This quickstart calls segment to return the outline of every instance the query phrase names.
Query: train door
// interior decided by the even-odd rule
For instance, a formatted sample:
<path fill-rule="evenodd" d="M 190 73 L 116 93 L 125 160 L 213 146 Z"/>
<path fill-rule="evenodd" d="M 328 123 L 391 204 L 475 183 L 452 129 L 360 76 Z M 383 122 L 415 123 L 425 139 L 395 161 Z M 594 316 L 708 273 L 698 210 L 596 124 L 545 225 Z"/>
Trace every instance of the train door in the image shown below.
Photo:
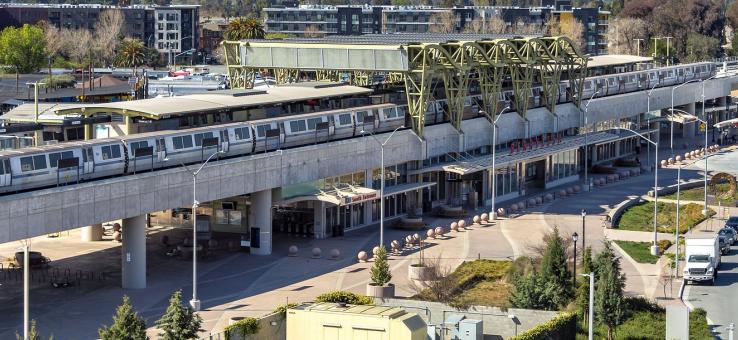
<path fill-rule="evenodd" d="M 229 139 L 228 130 L 226 129 L 227 130 L 222 130 L 220 131 L 220 135 L 221 151 L 224 152 L 228 152 L 229 148 Z"/>
<path fill-rule="evenodd" d="M 11 184 L 11 173 L 10 160 L 8 159 L 3 159 L 1 160 L 0 161 L 0 187 L 5 186 L 10 186 Z"/>
<path fill-rule="evenodd" d="M 157 160 L 158 162 L 162 162 L 165 160 L 166 156 L 166 145 L 165 140 L 162 138 L 156 140 L 156 154 Z"/>
<path fill-rule="evenodd" d="M 82 167 L 82 174 L 86 174 L 93 173 L 94 171 L 94 162 L 93 151 L 92 147 L 82 148 L 82 158 L 83 162 Z"/>

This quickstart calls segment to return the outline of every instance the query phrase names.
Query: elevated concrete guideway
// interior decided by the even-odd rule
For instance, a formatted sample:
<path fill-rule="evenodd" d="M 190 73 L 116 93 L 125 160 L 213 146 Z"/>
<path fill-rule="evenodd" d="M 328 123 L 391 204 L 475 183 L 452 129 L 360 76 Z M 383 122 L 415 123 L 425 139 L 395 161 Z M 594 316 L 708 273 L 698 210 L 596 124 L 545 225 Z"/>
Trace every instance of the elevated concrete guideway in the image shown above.
<path fill-rule="evenodd" d="M 180 167 L 163 170 L 0 197 L 0 243 L 8 242 L 115 220 L 139 216 L 147 213 L 192 205 L 192 177 Z M 370 136 L 218 161 L 208 165 L 198 177 L 198 201 L 204 202 L 252 193 L 378 167 L 380 147 Z M 385 164 L 389 165 L 467 150 L 492 143 L 492 127 L 484 117 L 462 121 L 462 135 L 449 124 L 427 126 L 424 141 L 409 130 L 398 131 L 386 147 Z M 557 106 L 557 119 L 544 108 L 529 110 L 526 121 L 514 113 L 505 114 L 500 120 L 498 143 L 556 130 L 554 119 L 558 120 L 558 130 L 582 125 L 581 113 L 572 103 Z M 589 108 L 589 122 L 630 117 L 646 111 L 646 94 L 641 92 L 594 99 Z M 735 77 L 706 81 L 705 94 L 707 99 L 728 96 Z M 675 105 L 685 105 L 700 100 L 702 86 L 697 83 L 680 87 L 675 98 Z M 651 99 L 651 110 L 665 109 L 671 107 L 671 92 L 669 88 L 654 90 Z"/>

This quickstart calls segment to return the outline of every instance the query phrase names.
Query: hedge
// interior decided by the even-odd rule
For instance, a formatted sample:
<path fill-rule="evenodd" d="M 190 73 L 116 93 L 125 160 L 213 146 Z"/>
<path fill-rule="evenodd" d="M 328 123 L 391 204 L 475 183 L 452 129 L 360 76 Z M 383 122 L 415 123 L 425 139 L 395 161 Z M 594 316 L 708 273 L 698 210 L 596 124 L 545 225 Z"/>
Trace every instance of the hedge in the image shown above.
<path fill-rule="evenodd" d="M 317 302 L 344 303 L 352 305 L 370 305 L 374 304 L 374 300 L 370 297 L 346 291 L 334 291 L 325 293 L 318 296 L 315 300 Z"/>
<path fill-rule="evenodd" d="M 564 312 L 558 315 L 547 322 L 540 324 L 517 336 L 509 338 L 511 340 L 535 340 L 564 339 L 575 339 L 577 331 L 577 317 L 575 313 Z"/>

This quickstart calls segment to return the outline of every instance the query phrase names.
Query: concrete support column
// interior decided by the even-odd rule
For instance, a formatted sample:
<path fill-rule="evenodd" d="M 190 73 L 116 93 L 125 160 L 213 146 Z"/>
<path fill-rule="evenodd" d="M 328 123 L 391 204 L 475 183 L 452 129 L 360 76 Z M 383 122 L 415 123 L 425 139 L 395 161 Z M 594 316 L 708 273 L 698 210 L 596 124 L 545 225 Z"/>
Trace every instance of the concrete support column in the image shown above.
<path fill-rule="evenodd" d="M 656 130 L 656 132 L 652 134 L 650 138 L 655 142 L 659 142 L 660 138 L 660 122 L 654 122 L 649 125 L 651 125 L 650 128 Z"/>
<path fill-rule="evenodd" d="M 122 253 L 122 288 L 127 289 L 142 289 L 146 288 L 146 215 L 142 215 L 134 217 L 122 219 L 122 245 L 121 249 Z"/>
<path fill-rule="evenodd" d="M 252 227 L 252 233 L 251 237 L 259 237 L 259 247 L 257 248 L 251 247 L 251 253 L 257 255 L 270 255 L 272 250 L 272 194 L 270 189 L 267 189 L 251 194 L 251 205 L 250 224 Z M 255 231 L 259 233 L 258 235 L 254 235 Z"/>
<path fill-rule="evenodd" d="M 103 228 L 102 224 L 97 224 L 93 225 L 87 226 L 81 228 L 81 240 L 86 242 L 95 241 L 101 241 L 103 234 Z"/>
<path fill-rule="evenodd" d="M 325 226 L 326 228 L 325 217 L 325 203 L 321 201 L 313 201 L 314 219 L 314 224 L 315 238 L 322 239 L 326 237 Z"/>
<path fill-rule="evenodd" d="M 491 170 L 485 169 L 482 173 L 482 196 L 484 196 L 480 198 L 485 205 L 488 203 L 486 203 L 491 197 L 491 180 L 490 176 Z"/>

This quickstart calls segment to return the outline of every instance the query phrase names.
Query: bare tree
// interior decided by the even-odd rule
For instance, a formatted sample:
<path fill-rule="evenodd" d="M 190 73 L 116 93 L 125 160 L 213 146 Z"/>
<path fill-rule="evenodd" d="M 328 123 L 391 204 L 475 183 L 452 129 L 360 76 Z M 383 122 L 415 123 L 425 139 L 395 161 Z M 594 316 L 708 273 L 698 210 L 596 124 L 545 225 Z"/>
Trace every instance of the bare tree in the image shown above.
<path fill-rule="evenodd" d="M 44 31 L 45 39 L 46 43 L 45 48 L 46 55 L 48 59 L 48 74 L 49 80 L 48 88 L 54 88 L 51 68 L 53 59 L 65 50 L 68 40 L 64 38 L 65 33 L 53 25 L 46 22 L 44 22 L 40 25 Z"/>
<path fill-rule="evenodd" d="M 646 39 L 640 46 L 642 51 L 646 50 L 645 42 L 648 42 L 648 25 L 643 19 L 626 17 L 618 18 L 610 21 L 608 32 L 608 48 L 611 53 L 624 54 L 630 54 L 634 55 L 638 53 L 637 48 L 637 43 L 636 39 Z"/>
<path fill-rule="evenodd" d="M 431 268 L 431 276 L 424 281 L 410 281 L 410 287 L 416 294 L 424 299 L 449 304 L 453 301 L 457 288 L 456 281 L 449 266 L 443 266 L 441 263 L 441 254 L 437 258 L 425 260 L 424 266 Z"/>
<path fill-rule="evenodd" d="M 112 64 L 116 50 L 120 41 L 124 20 L 123 14 L 121 10 L 114 9 L 101 12 L 94 33 L 94 44 L 93 49 L 97 57 L 106 65 Z"/>
<path fill-rule="evenodd" d="M 456 18 L 453 12 L 449 10 L 446 10 L 441 12 L 437 12 L 430 16 L 429 24 L 429 32 L 436 33 L 451 33 L 455 32 L 456 24 Z"/>
<path fill-rule="evenodd" d="M 574 19 L 574 20 L 561 24 L 561 35 L 568 37 L 579 50 L 583 50 L 585 46 L 585 42 L 584 37 L 585 28 L 581 21 Z"/>
<path fill-rule="evenodd" d="M 492 15 L 489 19 L 485 20 L 484 18 L 478 18 L 474 20 L 466 26 L 464 32 L 466 33 L 489 34 L 502 34 L 506 32 L 507 27 L 503 19 L 498 15 Z"/>
<path fill-rule="evenodd" d="M 316 25 L 312 25 L 312 24 L 305 27 L 304 34 L 305 37 L 312 38 L 322 37 L 326 34 L 325 33 L 320 31 L 319 27 Z"/>

